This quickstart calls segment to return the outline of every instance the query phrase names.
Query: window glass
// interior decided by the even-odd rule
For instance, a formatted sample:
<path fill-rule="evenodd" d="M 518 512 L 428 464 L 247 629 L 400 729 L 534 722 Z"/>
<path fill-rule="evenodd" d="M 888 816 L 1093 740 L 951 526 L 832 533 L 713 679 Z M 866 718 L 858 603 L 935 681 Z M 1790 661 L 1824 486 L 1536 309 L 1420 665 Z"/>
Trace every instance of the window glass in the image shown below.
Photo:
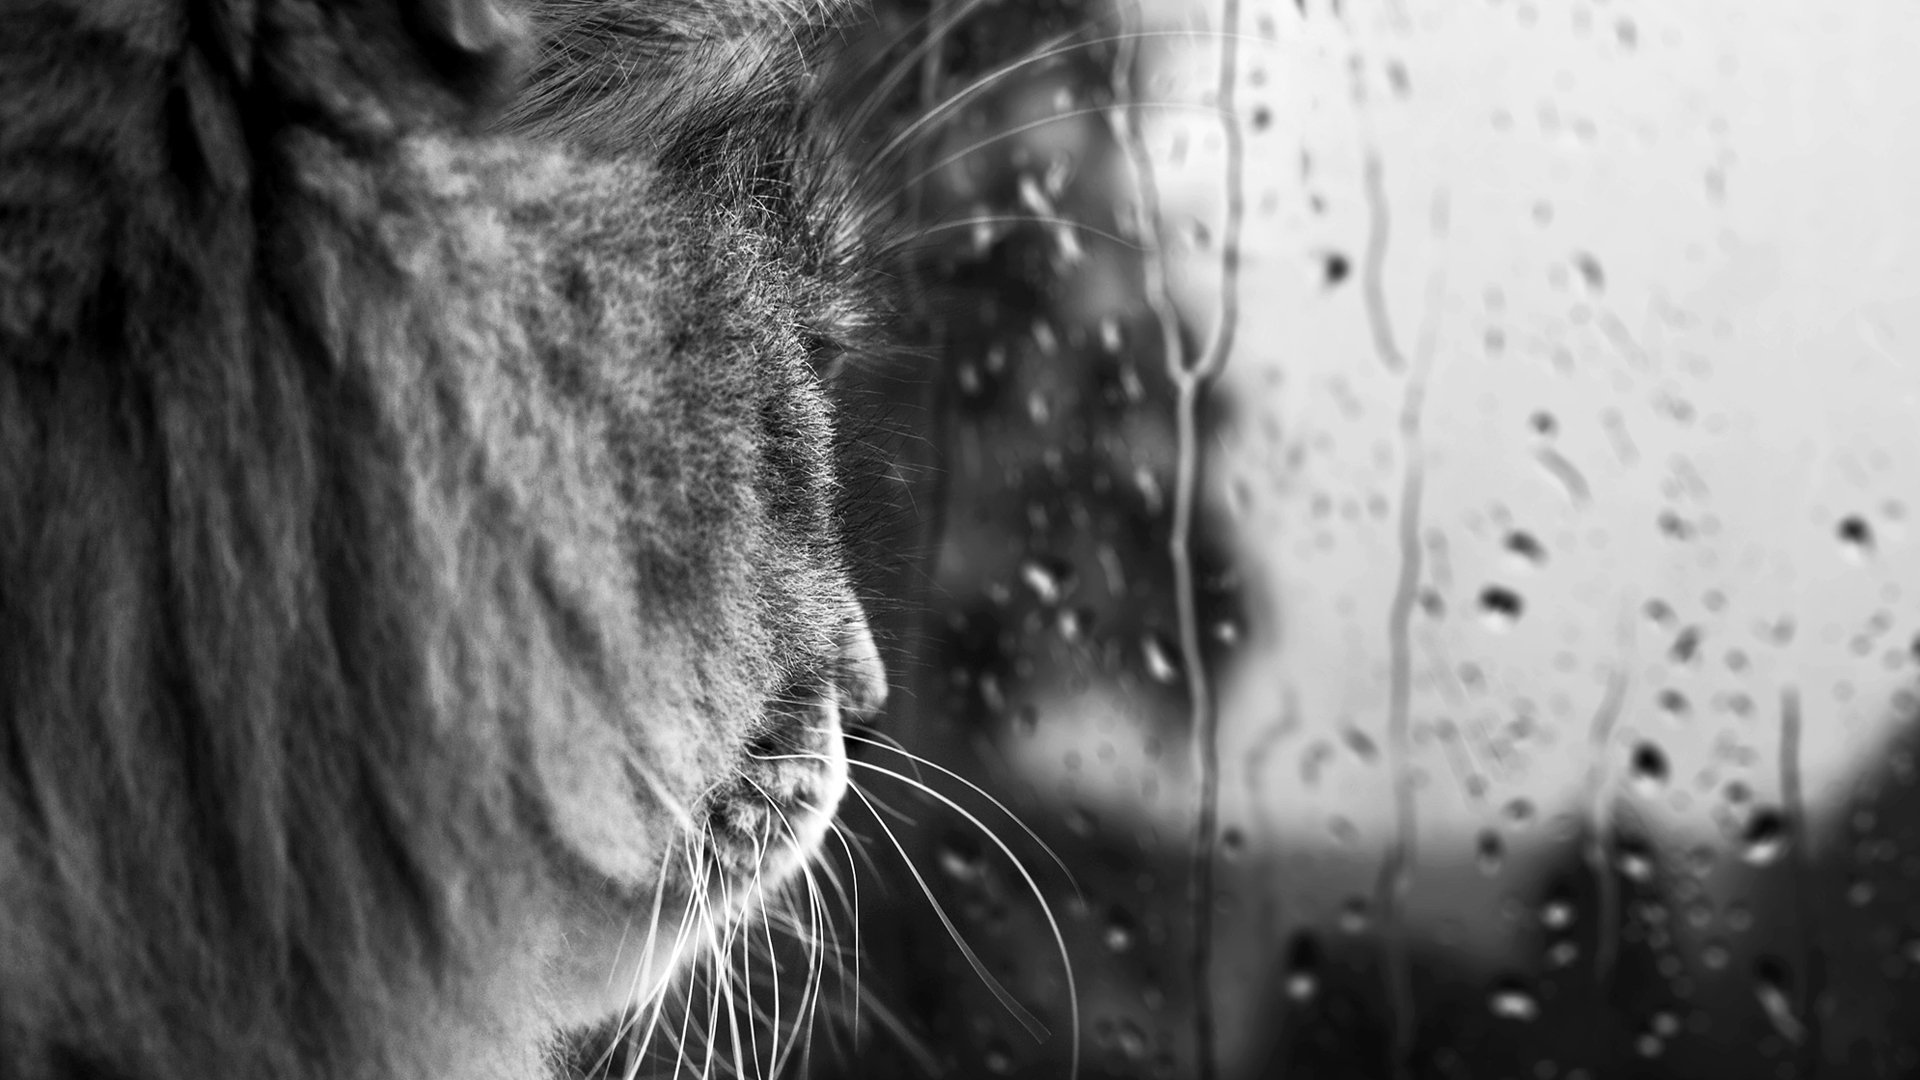
<path fill-rule="evenodd" d="M 1339 1077 L 1894 1076 L 1920 1067 L 1920 897 L 1912 731 L 1920 633 L 1920 232 L 1910 208 L 1920 187 L 1920 8 L 1898 2 L 1157 0 L 1141 5 L 1015 3 L 887 7 L 902 72 L 879 146 L 896 155 L 913 264 L 913 361 L 883 366 L 909 445 L 895 488 L 905 518 L 883 617 L 898 689 L 882 730 L 900 748 L 862 747 L 865 805 L 847 812 L 864 845 L 861 1066 L 980 1075 Z"/>

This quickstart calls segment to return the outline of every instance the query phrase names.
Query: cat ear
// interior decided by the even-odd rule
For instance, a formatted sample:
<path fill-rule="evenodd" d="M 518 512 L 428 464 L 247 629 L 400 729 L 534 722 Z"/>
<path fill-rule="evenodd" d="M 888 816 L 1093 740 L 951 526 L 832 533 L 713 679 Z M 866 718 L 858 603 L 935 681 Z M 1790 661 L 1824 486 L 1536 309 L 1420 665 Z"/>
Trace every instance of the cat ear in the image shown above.
<path fill-rule="evenodd" d="M 417 16 L 423 29 L 443 45 L 475 57 L 491 56 L 511 49 L 524 37 L 526 30 L 524 19 L 506 0 L 418 0 Z"/>

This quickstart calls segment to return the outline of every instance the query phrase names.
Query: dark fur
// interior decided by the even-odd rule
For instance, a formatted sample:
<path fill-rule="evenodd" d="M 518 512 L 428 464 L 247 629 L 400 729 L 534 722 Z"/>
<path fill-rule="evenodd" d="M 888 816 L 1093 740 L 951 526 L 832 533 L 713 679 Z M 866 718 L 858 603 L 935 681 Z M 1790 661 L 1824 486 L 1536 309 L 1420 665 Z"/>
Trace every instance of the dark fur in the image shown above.
<path fill-rule="evenodd" d="M 536 1068 L 561 1010 L 539 995 L 577 907 L 625 909 L 696 885 L 658 877 L 694 818 L 725 823 L 739 811 L 743 748 L 782 735 L 796 702 L 835 684 L 870 695 L 842 658 L 856 616 L 829 507 L 830 424 L 808 364 L 860 328 L 849 229 L 811 201 L 790 11 L 695 3 L 645 5 L 646 21 L 623 24 L 618 6 L 561 0 L 507 18 L 477 50 L 435 19 L 437 0 L 28 0 L 0 11 L 0 957 L 0 1077 L 520 1076 Z M 538 141 L 484 133 L 523 71 L 535 81 L 516 118 Z M 670 88 L 707 88 L 668 107 Z"/>

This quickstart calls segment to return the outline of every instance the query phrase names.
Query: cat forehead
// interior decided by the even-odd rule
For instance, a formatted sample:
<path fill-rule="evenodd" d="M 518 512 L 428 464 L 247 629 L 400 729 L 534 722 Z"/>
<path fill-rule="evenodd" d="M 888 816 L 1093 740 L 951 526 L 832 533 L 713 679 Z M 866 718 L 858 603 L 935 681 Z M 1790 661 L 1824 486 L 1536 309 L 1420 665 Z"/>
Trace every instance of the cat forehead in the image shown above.
<path fill-rule="evenodd" d="M 723 42 L 796 36 L 802 31 L 830 23 L 855 5 L 855 0 L 396 0 L 401 20 L 442 67 L 457 56 L 461 66 L 478 66 L 494 82 L 526 60 L 529 45 L 537 52 L 566 51 L 579 41 L 615 39 L 625 57 L 670 65 L 678 55 Z"/>
<path fill-rule="evenodd" d="M 800 28 L 836 19 L 859 5 L 859 0 L 430 0 L 435 3 L 496 9 L 504 5 L 520 6 L 541 20 L 563 25 L 568 23 L 650 29 L 689 39 L 736 33 L 773 24 Z"/>

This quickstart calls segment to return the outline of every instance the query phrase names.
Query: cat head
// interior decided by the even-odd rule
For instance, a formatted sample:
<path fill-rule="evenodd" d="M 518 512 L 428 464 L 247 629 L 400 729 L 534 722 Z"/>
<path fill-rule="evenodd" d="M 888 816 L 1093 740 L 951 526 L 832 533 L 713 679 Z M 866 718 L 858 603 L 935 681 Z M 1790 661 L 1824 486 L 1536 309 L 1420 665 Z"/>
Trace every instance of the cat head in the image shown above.
<path fill-rule="evenodd" d="M 819 370 L 875 335 L 858 204 L 812 125 L 806 27 L 833 6 L 762 1 L 45 0 L 0 12 L 0 511 L 0 953 L 0 1071 L 12 1075 L 518 1075 L 536 1068 L 549 1029 L 653 1002 L 689 955 L 714 949 L 818 848 L 847 780 L 841 725 L 877 707 L 885 683 L 849 577 L 836 505 L 835 428 Z"/>

